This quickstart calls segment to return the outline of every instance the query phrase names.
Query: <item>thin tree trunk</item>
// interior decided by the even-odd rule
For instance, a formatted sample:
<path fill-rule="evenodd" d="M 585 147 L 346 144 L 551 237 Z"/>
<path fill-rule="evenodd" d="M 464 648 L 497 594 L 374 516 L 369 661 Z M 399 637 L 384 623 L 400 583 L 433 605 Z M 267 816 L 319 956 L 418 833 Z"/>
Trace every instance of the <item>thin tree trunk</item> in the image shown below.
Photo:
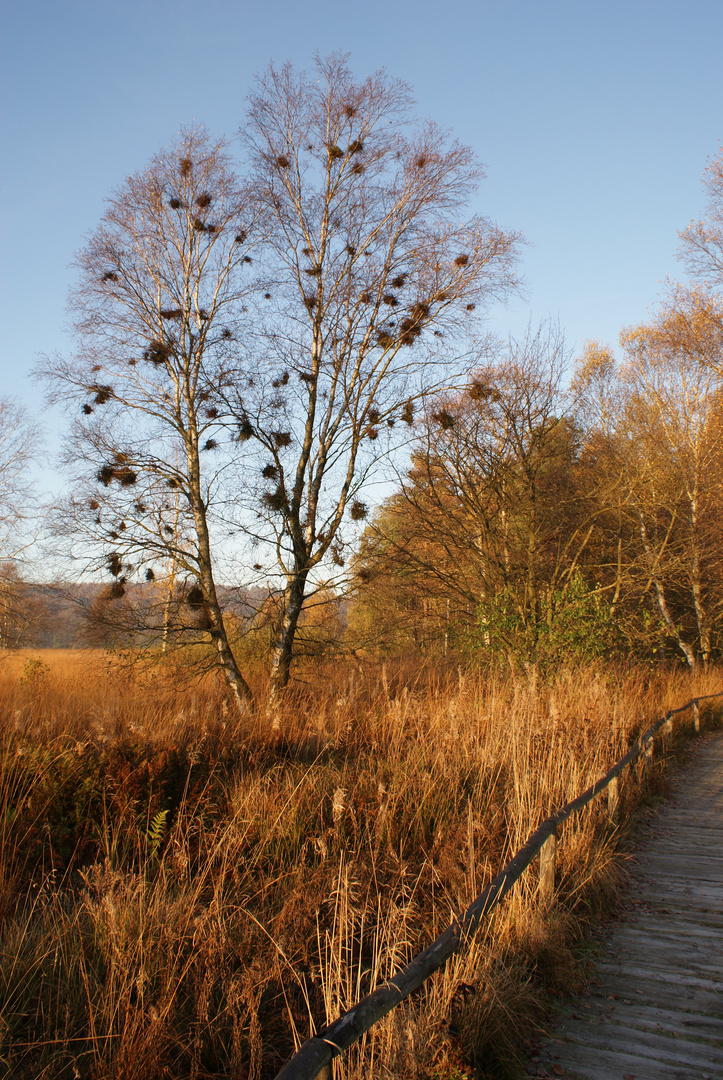
<path fill-rule="evenodd" d="M 698 534 L 699 527 L 698 498 L 697 483 L 692 493 L 689 492 L 691 527 L 691 586 L 694 602 L 698 632 L 700 651 L 704 667 L 707 667 L 711 649 L 711 641 L 710 626 L 705 609 L 701 578 L 701 561 Z"/>
<path fill-rule="evenodd" d="M 200 470 L 195 425 L 192 421 L 189 425 L 191 432 L 191 444 L 187 450 L 187 461 L 192 509 L 198 544 L 197 555 L 199 582 L 203 595 L 207 624 L 206 628 L 210 634 L 216 653 L 223 678 L 239 713 L 244 715 L 254 711 L 253 692 L 240 672 L 226 634 L 221 607 L 218 600 L 212 566 L 210 540 L 204 500 L 201 495 Z"/>
<path fill-rule="evenodd" d="M 283 613 L 272 651 L 271 672 L 268 695 L 268 705 L 270 709 L 275 708 L 282 692 L 288 684 L 293 653 L 293 647 L 299 618 L 303 605 L 306 581 L 306 572 L 293 574 L 289 579 L 284 594 Z"/>
<path fill-rule="evenodd" d="M 253 711 L 254 707 L 253 692 L 239 671 L 234 655 L 228 640 L 221 610 L 218 600 L 210 560 L 210 552 L 207 541 L 207 533 L 204 528 L 203 533 L 199 529 L 199 540 L 205 535 L 206 545 L 199 544 L 199 555 L 200 583 L 204 597 L 204 605 L 208 620 L 208 629 L 215 649 L 222 675 L 230 692 L 239 713 L 243 715 Z"/>
<path fill-rule="evenodd" d="M 664 586 L 657 573 L 657 568 L 644 522 L 641 514 L 639 514 L 640 533 L 644 548 L 650 560 L 654 560 L 650 578 L 654 586 L 659 610 L 669 632 L 685 656 L 690 669 L 695 670 L 697 665 L 694 649 L 682 638 L 669 610 Z"/>
<path fill-rule="evenodd" d="M 611 613 L 615 612 L 618 604 L 622 588 L 623 574 L 622 549 L 623 538 L 622 533 L 622 525 L 620 525 L 618 536 L 617 545 L 616 576 L 614 593 L 611 604 Z"/>
<path fill-rule="evenodd" d="M 175 583 L 175 575 L 170 576 L 166 588 L 166 593 L 163 605 L 163 621 L 162 644 L 161 652 L 164 656 L 167 650 L 170 630 L 171 605 Z"/>
<path fill-rule="evenodd" d="M 251 689 L 239 671 L 232 651 L 227 638 L 220 611 L 216 604 L 216 613 L 212 612 L 209 604 L 209 614 L 212 625 L 210 631 L 219 661 L 221 672 L 239 713 L 245 715 L 254 711 L 254 698 Z"/>

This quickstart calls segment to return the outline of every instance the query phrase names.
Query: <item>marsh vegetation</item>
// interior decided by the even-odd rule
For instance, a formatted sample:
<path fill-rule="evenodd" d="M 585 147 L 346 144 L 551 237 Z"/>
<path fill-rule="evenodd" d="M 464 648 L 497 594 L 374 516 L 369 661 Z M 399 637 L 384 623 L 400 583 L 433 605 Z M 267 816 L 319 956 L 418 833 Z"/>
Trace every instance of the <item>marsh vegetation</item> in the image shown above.
<path fill-rule="evenodd" d="M 131 668 L 101 651 L 6 654 L 2 662 L 1 851 L 0 1057 L 6 1075 L 21 1078 L 272 1077 L 300 1041 L 332 1020 L 428 943 L 473 899 L 548 812 L 589 785 L 624 751 L 646 721 L 686 697 L 718 686 L 715 674 L 563 668 L 547 682 L 505 674 L 493 677 L 451 666 L 406 668 L 400 664 L 319 668 L 287 698 L 282 727 L 272 730 L 263 718 L 238 717 L 214 678 L 189 686 L 172 667 Z M 542 913 L 536 899 L 536 876 L 530 871 L 465 952 L 377 1026 L 334 1068 L 337 1077 L 456 1078 L 514 1076 L 518 1058 L 545 1018 L 551 999 L 585 981 L 590 920 L 613 905 L 623 879 L 627 833 L 613 830 L 601 800 L 564 829 L 559 849 L 557 895 L 553 909 Z M 663 760 L 651 769 L 630 770 L 621 791 L 624 821 L 665 784 L 667 766 Z"/>

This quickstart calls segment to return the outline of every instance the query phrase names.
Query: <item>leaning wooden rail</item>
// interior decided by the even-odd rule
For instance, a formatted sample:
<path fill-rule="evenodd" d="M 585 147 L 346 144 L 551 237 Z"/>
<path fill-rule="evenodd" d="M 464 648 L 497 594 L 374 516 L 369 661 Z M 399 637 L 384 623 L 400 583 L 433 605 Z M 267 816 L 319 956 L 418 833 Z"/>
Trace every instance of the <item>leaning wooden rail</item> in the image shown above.
<path fill-rule="evenodd" d="M 546 819 L 531 835 L 521 849 L 454 923 L 426 949 L 415 957 L 393 977 L 320 1032 L 307 1040 L 276 1076 L 276 1080 L 314 1080 L 333 1058 L 343 1053 L 379 1020 L 405 999 L 457 952 L 476 930 L 481 920 L 499 904 L 537 854 L 541 854 L 540 885 L 543 902 L 549 900 L 554 892 L 554 849 L 556 828 L 610 785 L 609 808 L 613 817 L 617 808 L 618 778 L 622 771 L 642 754 L 651 758 L 655 733 L 662 727 L 671 733 L 673 717 L 692 708 L 696 733 L 700 729 L 699 702 L 723 696 L 721 692 L 692 699 L 683 706 L 669 711 L 642 734 L 627 753 L 600 779 L 583 793 Z"/>

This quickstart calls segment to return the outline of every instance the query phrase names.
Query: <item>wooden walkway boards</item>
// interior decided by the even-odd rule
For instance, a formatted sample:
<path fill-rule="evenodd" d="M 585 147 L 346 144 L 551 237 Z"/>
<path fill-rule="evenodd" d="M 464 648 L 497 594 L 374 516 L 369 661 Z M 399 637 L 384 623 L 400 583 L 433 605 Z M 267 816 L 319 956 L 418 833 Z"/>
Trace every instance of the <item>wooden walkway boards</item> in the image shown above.
<path fill-rule="evenodd" d="M 527 1071 L 531 1075 L 590 1080 L 723 1080 L 723 732 L 702 738 L 676 781 L 674 796 L 658 816 L 648 844 L 632 866 L 629 909 L 607 938 L 587 996 L 578 998 L 562 1013 L 560 1025 Z"/>

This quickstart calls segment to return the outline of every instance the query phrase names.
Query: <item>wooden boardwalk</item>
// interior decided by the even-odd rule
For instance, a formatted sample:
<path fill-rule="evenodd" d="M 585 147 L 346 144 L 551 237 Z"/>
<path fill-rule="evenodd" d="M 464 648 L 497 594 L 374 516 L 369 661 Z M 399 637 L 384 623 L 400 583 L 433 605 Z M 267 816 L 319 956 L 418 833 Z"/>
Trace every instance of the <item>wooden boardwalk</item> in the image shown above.
<path fill-rule="evenodd" d="M 528 1075 L 586 1080 L 723 1080 L 723 732 L 702 738 L 676 781 L 674 796 L 658 816 L 645 849 L 632 865 L 628 911 L 607 937 L 587 995 L 578 998 L 561 1013 L 560 1025 L 528 1068 Z"/>

